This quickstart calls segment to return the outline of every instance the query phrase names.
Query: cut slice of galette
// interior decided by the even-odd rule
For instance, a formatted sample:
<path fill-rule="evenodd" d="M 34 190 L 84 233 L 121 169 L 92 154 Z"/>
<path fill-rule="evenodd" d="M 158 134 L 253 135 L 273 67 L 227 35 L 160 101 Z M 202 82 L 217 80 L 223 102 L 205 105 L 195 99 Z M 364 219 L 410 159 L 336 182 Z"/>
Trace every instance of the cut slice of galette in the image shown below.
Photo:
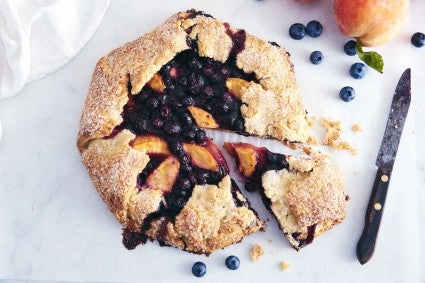
<path fill-rule="evenodd" d="M 264 41 L 201 12 L 191 10 L 176 14 L 150 33 L 111 52 L 97 63 L 82 114 L 77 143 L 84 164 L 97 190 L 114 215 L 125 228 L 124 243 L 129 249 L 149 240 L 158 240 L 160 244 L 172 246 L 192 252 L 208 254 L 215 250 L 240 241 L 245 236 L 263 228 L 263 224 L 242 194 L 234 181 L 230 179 L 226 162 L 217 148 L 206 135 L 204 128 L 223 130 L 249 135 L 271 138 L 289 142 L 306 142 L 308 125 L 289 56 L 285 49 L 275 44 Z"/>
<path fill-rule="evenodd" d="M 292 247 L 298 250 L 313 241 L 313 239 L 330 229 L 344 219 L 346 214 L 346 203 L 347 197 L 344 192 L 344 181 L 342 172 L 338 166 L 324 162 L 324 158 L 296 157 L 270 152 L 266 147 L 259 147 L 246 143 L 225 143 L 224 148 L 235 160 L 239 172 L 245 180 L 245 188 L 250 191 L 259 191 L 265 205 L 276 219 L 279 225 Z"/>

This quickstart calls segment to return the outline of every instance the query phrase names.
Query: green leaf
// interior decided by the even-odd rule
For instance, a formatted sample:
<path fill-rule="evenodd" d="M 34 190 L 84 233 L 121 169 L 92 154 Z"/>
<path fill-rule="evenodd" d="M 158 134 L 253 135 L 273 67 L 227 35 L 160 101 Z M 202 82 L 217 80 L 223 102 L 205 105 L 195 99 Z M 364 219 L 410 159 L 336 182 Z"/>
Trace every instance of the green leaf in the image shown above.
<path fill-rule="evenodd" d="M 364 52 L 362 48 L 362 46 L 358 41 L 355 48 L 357 52 L 359 58 L 363 61 L 369 66 L 377 71 L 382 74 L 383 72 L 384 63 L 383 59 L 381 55 L 374 51 L 368 52 Z"/>

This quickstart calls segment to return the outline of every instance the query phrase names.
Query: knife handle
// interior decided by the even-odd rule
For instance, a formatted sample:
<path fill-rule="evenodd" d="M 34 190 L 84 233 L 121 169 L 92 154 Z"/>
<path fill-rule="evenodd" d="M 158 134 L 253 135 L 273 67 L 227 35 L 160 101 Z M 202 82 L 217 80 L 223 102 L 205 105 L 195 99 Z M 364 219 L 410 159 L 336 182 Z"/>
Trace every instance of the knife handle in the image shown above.
<path fill-rule="evenodd" d="M 360 238 L 358 242 L 356 251 L 358 260 L 362 265 L 369 261 L 373 254 L 375 247 L 377 237 L 383 212 L 388 188 L 391 174 L 391 172 L 383 169 L 379 168 L 377 172 L 368 205 L 365 217 L 365 223 L 363 231 Z"/>

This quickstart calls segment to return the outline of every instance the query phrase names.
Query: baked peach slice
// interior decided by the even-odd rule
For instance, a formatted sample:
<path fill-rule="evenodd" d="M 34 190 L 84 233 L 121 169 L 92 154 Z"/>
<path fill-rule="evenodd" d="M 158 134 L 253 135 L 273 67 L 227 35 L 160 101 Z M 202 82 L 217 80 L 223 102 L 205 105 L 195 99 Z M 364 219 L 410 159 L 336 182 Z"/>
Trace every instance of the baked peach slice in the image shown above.
<path fill-rule="evenodd" d="M 147 178 L 143 188 L 158 189 L 165 193 L 170 191 L 174 185 L 177 179 L 179 174 L 180 164 L 179 160 L 173 156 L 169 156 L 163 161 L 151 172 Z"/>
<path fill-rule="evenodd" d="M 197 125 L 202 128 L 210 128 L 208 129 L 218 128 L 219 126 L 218 124 L 212 116 L 211 114 L 204 110 L 198 107 L 194 106 L 189 106 L 188 109 L 192 116 L 194 118 Z"/>
<path fill-rule="evenodd" d="M 160 76 L 157 72 L 151 79 L 148 83 L 149 86 L 154 90 L 159 92 L 163 92 L 163 91 L 166 87 L 161 75 Z"/>
<path fill-rule="evenodd" d="M 194 144 L 188 143 L 183 143 L 183 148 L 186 154 L 188 155 L 191 160 L 192 164 L 200 168 L 213 171 L 218 171 L 218 163 L 214 156 L 206 147 Z"/>
<path fill-rule="evenodd" d="M 239 171 L 240 171 L 243 176 L 248 178 L 251 177 L 255 170 L 258 163 L 258 148 L 252 146 L 252 145 L 245 143 L 229 143 L 224 143 L 224 147 L 231 156 L 236 158 Z"/>
<path fill-rule="evenodd" d="M 236 99 L 241 100 L 242 94 L 243 93 L 242 90 L 244 88 L 249 87 L 249 82 L 242 79 L 236 78 L 228 78 L 226 81 L 226 86 L 230 92 L 232 96 Z"/>
<path fill-rule="evenodd" d="M 133 140 L 131 145 L 132 147 L 141 151 L 145 151 L 148 155 L 164 155 L 168 156 L 172 154 L 171 153 L 166 142 L 167 141 L 165 141 L 159 137 L 154 135 L 144 135 L 142 136 L 138 136 Z"/>

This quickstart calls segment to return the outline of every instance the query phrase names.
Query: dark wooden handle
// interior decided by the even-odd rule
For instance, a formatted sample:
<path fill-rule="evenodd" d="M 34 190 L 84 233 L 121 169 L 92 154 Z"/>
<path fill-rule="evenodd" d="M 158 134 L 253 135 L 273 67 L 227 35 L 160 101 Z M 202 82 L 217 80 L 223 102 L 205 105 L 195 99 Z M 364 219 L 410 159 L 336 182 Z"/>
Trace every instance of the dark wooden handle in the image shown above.
<path fill-rule="evenodd" d="M 363 231 L 361 236 L 358 242 L 356 251 L 358 260 L 362 265 L 369 261 L 373 254 L 375 247 L 377 237 L 383 212 L 388 188 L 390 179 L 391 172 L 382 169 L 378 169 L 375 179 L 372 191 L 366 213 L 365 218 L 365 223 Z"/>

